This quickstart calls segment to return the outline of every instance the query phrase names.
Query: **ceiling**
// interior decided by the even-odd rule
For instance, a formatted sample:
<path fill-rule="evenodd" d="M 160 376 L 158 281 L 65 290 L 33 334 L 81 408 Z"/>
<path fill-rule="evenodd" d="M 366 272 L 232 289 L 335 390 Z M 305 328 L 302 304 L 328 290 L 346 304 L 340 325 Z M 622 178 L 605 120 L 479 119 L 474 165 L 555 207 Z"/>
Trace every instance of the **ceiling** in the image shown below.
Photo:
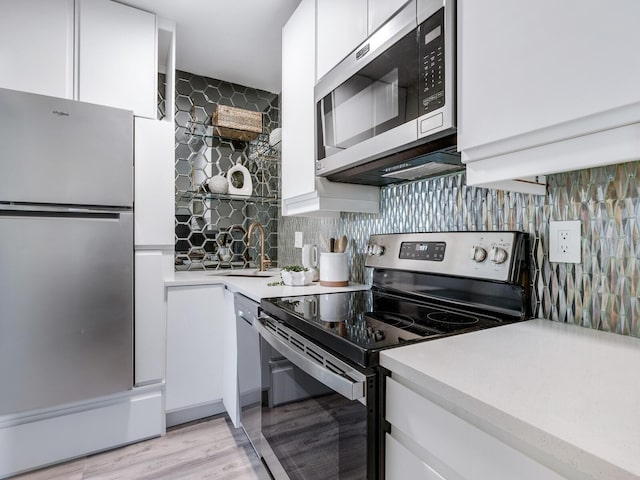
<path fill-rule="evenodd" d="M 122 3 L 154 13 L 159 16 L 176 22 L 176 69 L 188 72 L 277 93 L 281 92 L 281 29 L 301 0 L 117 0 Z"/>

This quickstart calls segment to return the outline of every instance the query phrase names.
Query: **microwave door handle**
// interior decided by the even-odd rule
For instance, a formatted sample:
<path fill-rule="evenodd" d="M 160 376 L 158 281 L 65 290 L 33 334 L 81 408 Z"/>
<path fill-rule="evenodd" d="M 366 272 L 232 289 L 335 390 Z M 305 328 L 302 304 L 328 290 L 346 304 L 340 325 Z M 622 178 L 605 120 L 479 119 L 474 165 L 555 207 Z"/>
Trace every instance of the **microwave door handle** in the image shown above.
<path fill-rule="evenodd" d="M 295 350 L 286 342 L 267 329 L 259 319 L 254 324 L 262 338 L 297 367 L 317 380 L 341 395 L 350 400 L 362 400 L 365 396 L 365 381 L 355 381 L 342 375 L 335 373 L 308 357 L 304 354 Z M 284 327 L 278 326 L 284 330 L 289 330 Z"/>

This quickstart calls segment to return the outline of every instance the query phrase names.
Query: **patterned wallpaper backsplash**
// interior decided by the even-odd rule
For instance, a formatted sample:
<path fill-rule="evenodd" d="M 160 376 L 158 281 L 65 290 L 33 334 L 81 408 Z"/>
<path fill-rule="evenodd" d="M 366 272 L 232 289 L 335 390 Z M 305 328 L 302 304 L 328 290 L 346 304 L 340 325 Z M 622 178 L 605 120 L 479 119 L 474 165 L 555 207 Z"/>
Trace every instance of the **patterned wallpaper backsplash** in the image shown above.
<path fill-rule="evenodd" d="M 537 316 L 626 335 L 640 336 L 640 161 L 548 176 L 547 196 L 527 195 L 467 186 L 464 173 L 382 188 L 380 214 L 344 213 L 337 219 L 320 218 L 282 217 L 279 224 L 279 257 L 281 265 L 300 262 L 301 250 L 294 248 L 294 231 L 303 231 L 305 243 L 319 243 L 319 235 L 327 238 L 345 234 L 350 238 L 351 280 L 358 282 L 370 282 L 370 272 L 365 272 L 363 252 L 370 234 L 406 232 L 477 230 L 521 230 L 531 234 L 532 294 L 533 312 Z M 579 219 L 582 223 L 582 262 L 578 264 L 550 263 L 548 256 L 549 221 Z"/>

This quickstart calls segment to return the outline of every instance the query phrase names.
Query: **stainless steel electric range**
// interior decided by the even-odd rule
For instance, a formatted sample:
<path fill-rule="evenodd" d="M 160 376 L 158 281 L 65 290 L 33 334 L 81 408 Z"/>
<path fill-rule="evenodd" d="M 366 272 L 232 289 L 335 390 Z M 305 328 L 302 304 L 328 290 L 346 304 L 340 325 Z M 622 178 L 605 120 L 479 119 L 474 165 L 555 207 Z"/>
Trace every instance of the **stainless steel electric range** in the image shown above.
<path fill-rule="evenodd" d="M 382 377 L 384 373 L 378 367 L 378 357 L 381 350 L 524 320 L 530 317 L 530 289 L 527 235 L 521 232 L 441 232 L 382 235 L 372 235 L 366 250 L 366 266 L 373 268 L 372 290 L 266 299 L 261 302 L 261 313 L 254 325 L 260 335 L 261 375 L 261 436 L 254 444 L 275 478 L 337 480 L 382 478 Z"/>

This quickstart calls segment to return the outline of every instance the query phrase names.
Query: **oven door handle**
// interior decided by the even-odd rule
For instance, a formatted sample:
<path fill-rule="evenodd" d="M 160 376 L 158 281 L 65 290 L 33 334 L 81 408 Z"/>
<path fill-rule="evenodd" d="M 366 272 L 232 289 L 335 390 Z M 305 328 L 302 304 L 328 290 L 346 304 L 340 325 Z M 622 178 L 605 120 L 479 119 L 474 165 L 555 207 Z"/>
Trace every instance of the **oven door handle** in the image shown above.
<path fill-rule="evenodd" d="M 365 396 L 365 386 L 366 376 L 354 370 L 347 364 L 328 353 L 270 317 L 261 316 L 254 324 L 261 337 L 294 365 L 328 387 L 350 400 L 363 400 Z M 319 357 L 318 352 L 322 352 L 323 363 L 330 362 L 336 369 L 343 369 L 358 379 L 351 378 L 345 374 L 336 373 L 307 353 L 307 343 L 314 351 L 314 356 Z M 288 339 L 293 338 L 295 343 L 291 343 L 269 330 L 264 324 L 265 319 L 271 320 L 272 324 Z"/>

